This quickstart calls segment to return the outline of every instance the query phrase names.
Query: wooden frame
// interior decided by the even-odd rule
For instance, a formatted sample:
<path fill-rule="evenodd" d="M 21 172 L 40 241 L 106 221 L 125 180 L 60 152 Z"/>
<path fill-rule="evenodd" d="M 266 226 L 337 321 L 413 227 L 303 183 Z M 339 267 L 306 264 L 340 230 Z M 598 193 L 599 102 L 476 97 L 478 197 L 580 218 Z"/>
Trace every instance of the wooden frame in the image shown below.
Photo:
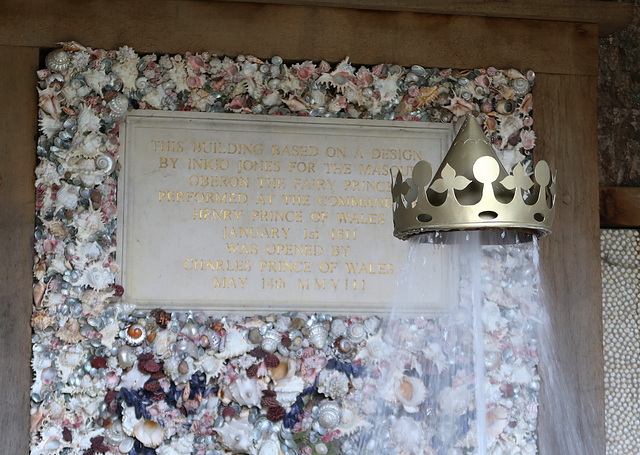
<path fill-rule="evenodd" d="M 563 330 L 557 334 L 559 347 L 569 361 L 565 367 L 576 389 L 562 404 L 582 410 L 581 431 L 592 433 L 591 455 L 605 453 L 601 302 L 599 248 L 596 105 L 597 49 L 598 26 L 589 21 L 563 22 L 427 14 L 302 6 L 263 5 L 189 0 L 131 2 L 98 0 L 80 6 L 71 0 L 57 1 L 55 10 L 42 0 L 5 5 L 0 24 L 0 56 L 5 63 L 0 70 L 0 191 L 1 265 L 0 269 L 2 364 L 0 396 L 4 406 L 0 419 L 3 443 L 7 453 L 28 453 L 29 368 L 32 252 L 30 241 L 33 232 L 35 143 L 37 112 L 35 72 L 39 65 L 39 49 L 53 47 L 56 42 L 74 39 L 93 47 L 114 48 L 127 44 L 139 51 L 180 52 L 206 50 L 231 55 L 248 52 L 260 56 L 280 55 L 286 59 L 306 59 L 338 61 L 348 55 L 356 63 L 390 62 L 445 67 L 497 66 L 536 70 L 535 129 L 539 138 L 535 156 L 546 160 L 559 171 L 558 206 L 553 236 L 541 242 L 543 267 L 547 275 L 548 294 L 554 302 L 552 321 Z M 540 445 L 542 454 L 554 454 L 563 430 L 554 426 L 543 384 L 540 423 Z M 628 11 L 621 4 L 599 5 L 605 2 L 586 2 L 609 11 Z"/>

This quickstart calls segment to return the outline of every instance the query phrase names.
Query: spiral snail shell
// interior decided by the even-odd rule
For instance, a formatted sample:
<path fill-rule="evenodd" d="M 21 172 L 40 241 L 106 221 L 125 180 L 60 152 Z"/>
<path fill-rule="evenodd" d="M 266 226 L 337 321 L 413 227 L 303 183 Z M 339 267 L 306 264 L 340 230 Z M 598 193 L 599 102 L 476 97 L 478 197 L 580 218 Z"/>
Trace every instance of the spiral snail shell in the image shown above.
<path fill-rule="evenodd" d="M 332 429 L 338 426 L 340 422 L 341 413 L 340 409 L 340 405 L 333 401 L 328 401 L 319 406 L 318 412 L 318 421 L 321 426 L 326 429 Z"/>
<path fill-rule="evenodd" d="M 365 339 L 367 334 L 366 330 L 362 324 L 358 323 L 352 323 L 347 329 L 347 337 L 352 343 L 357 344 L 361 342 Z"/>
<path fill-rule="evenodd" d="M 320 324 L 314 324 L 309 330 L 309 340 L 313 346 L 317 349 L 323 349 L 326 345 L 327 340 L 328 336 L 328 332 L 324 326 Z"/>
<path fill-rule="evenodd" d="M 277 349 L 280 344 L 281 340 L 281 336 L 276 330 L 270 329 L 265 332 L 261 345 L 262 348 L 265 352 L 272 353 Z"/>
<path fill-rule="evenodd" d="M 68 53 L 62 49 L 58 49 L 51 52 L 46 56 L 45 60 L 45 64 L 50 71 L 55 72 L 63 72 L 68 68 L 70 60 Z"/>
<path fill-rule="evenodd" d="M 115 97 L 108 102 L 108 106 L 111 112 L 111 116 L 114 121 L 118 121 L 125 117 L 129 106 L 129 101 L 127 97 L 122 93 L 118 93 Z"/>
<path fill-rule="evenodd" d="M 144 340 L 146 336 L 146 329 L 140 324 L 134 323 L 127 328 L 124 333 L 124 338 L 128 345 L 137 346 L 141 344 Z"/>
<path fill-rule="evenodd" d="M 115 159 L 111 156 L 106 154 L 102 154 L 95 159 L 95 165 L 97 169 L 102 171 L 105 175 L 109 175 L 114 170 L 115 166 Z"/>

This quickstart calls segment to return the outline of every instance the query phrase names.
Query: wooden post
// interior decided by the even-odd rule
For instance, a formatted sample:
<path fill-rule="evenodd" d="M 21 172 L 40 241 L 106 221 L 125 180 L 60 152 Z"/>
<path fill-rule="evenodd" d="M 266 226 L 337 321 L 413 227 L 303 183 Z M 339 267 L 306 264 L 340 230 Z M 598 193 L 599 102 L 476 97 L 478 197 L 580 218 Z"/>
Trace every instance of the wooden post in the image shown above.
<path fill-rule="evenodd" d="M 0 67 L 0 253 L 2 260 L 0 271 L 0 395 L 1 410 L 0 419 L 2 453 L 19 454 L 28 453 L 29 417 L 29 399 L 31 339 L 32 284 L 34 215 L 35 195 L 34 187 L 35 139 L 37 120 L 35 115 L 37 103 L 36 90 L 36 72 L 38 61 L 38 49 L 0 46 L 0 61 L 5 62 Z"/>

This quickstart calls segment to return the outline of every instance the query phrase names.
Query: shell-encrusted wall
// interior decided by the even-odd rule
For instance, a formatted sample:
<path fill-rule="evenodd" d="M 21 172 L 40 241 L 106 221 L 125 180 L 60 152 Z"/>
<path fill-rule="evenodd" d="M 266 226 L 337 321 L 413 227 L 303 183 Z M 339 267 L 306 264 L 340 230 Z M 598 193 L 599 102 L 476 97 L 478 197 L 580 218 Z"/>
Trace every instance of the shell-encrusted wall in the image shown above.
<path fill-rule="evenodd" d="M 640 233 L 635 230 L 601 230 L 603 301 L 603 335 L 605 370 L 605 395 L 606 443 L 607 455 L 626 455 L 640 453 L 640 360 L 640 318 L 639 314 L 640 292 Z"/>
<path fill-rule="evenodd" d="M 398 374 L 398 389 L 384 405 L 395 420 L 389 424 L 390 454 L 405 446 L 404 453 L 444 453 L 442 435 L 426 436 L 428 416 L 441 414 L 446 405 L 454 402 L 450 433 L 455 455 L 474 453 L 476 408 L 466 379 L 447 383 L 446 393 L 437 396 L 428 386 L 431 377 L 451 378 L 448 369 L 469 373 L 474 364 L 457 354 L 441 321 L 418 318 L 398 322 L 408 338 L 405 349 L 393 351 L 380 335 L 381 320 L 377 317 L 288 314 L 215 317 L 189 312 L 141 311 L 122 301 L 124 289 L 114 282 L 118 269 L 115 240 L 119 167 L 119 123 L 129 109 L 190 110 L 239 114 L 286 115 L 453 122 L 465 114 L 475 115 L 506 165 L 529 160 L 535 141 L 531 115 L 534 72 L 487 69 L 458 70 L 382 64 L 371 67 L 355 66 L 346 59 L 334 66 L 326 62 L 284 62 L 278 57 L 261 60 L 252 56 L 220 57 L 206 53 L 178 55 L 138 55 L 133 49 L 101 50 L 70 42 L 48 55 L 45 68 L 39 71 L 39 117 L 34 282 L 31 436 L 31 454 L 217 455 L 235 453 L 286 455 L 355 454 L 358 437 L 372 432 L 368 417 L 378 404 L 371 399 L 380 387 L 378 365 L 391 357 Z M 532 337 L 537 318 L 533 282 L 522 289 L 523 280 L 505 287 L 508 277 L 493 274 L 493 281 L 482 284 L 489 298 L 484 308 L 489 454 L 535 454 L 538 379 L 536 347 Z M 520 264 L 526 251 L 513 255 L 490 249 L 483 253 L 482 269 L 495 271 L 500 263 Z M 415 451 L 407 451 L 408 441 L 419 441 Z M 468 337 L 472 326 L 465 325 L 463 335 Z"/>

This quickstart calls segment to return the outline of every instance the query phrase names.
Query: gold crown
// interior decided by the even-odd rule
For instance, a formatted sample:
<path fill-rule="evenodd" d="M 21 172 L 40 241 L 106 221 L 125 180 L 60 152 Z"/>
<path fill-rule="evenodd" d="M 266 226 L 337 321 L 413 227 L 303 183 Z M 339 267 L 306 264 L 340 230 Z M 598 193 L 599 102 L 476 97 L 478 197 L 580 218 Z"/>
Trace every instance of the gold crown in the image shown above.
<path fill-rule="evenodd" d="M 535 184 L 520 163 L 514 167 L 512 174 L 507 173 L 475 119 L 468 116 L 433 178 L 431 165 L 425 161 L 419 161 L 413 169 L 411 177 L 403 181 L 401 172 L 392 181 L 394 236 L 404 240 L 413 235 L 424 232 L 460 230 L 495 229 L 505 229 L 527 231 L 540 236 L 550 234 L 555 208 L 555 175 L 551 174 L 548 164 L 544 161 L 539 161 L 534 170 Z"/>

